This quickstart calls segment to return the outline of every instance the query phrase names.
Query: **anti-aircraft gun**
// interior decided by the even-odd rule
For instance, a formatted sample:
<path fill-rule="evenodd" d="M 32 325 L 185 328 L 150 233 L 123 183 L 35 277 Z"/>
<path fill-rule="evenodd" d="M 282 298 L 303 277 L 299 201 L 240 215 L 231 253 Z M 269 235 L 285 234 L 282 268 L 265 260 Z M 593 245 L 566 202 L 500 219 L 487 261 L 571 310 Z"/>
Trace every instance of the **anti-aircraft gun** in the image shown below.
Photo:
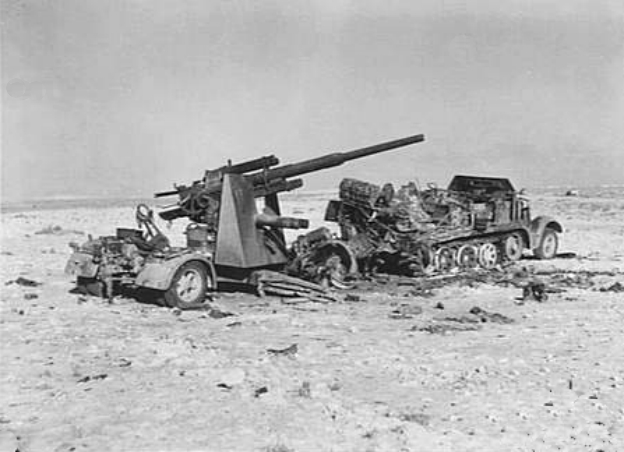
<path fill-rule="evenodd" d="M 168 306 L 188 309 L 200 306 L 211 291 L 216 290 L 218 282 L 231 281 L 254 285 L 259 292 L 267 288 L 280 295 L 302 295 L 322 298 L 327 296 L 324 289 L 315 284 L 285 274 L 288 265 L 291 269 L 298 251 L 305 253 L 308 262 L 321 256 L 332 262 L 333 250 L 348 252 L 346 245 L 334 244 L 328 231 L 322 228 L 307 235 L 306 246 L 287 248 L 283 231 L 288 228 L 308 228 L 308 220 L 281 216 L 278 194 L 302 187 L 303 181 L 294 177 L 337 166 L 350 161 L 423 141 L 424 135 L 416 135 L 347 152 L 335 153 L 293 164 L 280 166 L 276 156 L 268 156 L 235 165 L 230 163 L 220 168 L 206 171 L 203 178 L 188 185 L 175 186 L 173 191 L 157 193 L 155 197 L 178 196 L 177 202 L 159 214 L 163 220 L 186 218 L 192 220 L 186 230 L 187 247 L 175 248 L 156 226 L 151 210 L 144 205 L 138 206 L 136 214 L 138 229 L 118 228 L 115 236 L 103 236 L 72 247 L 74 251 L 68 260 L 66 272 L 77 277 L 77 286 L 91 293 L 112 296 L 115 289 L 125 287 L 162 298 Z M 259 213 L 256 206 L 256 198 L 264 198 L 264 210 Z M 310 252 L 315 237 L 322 239 L 322 247 L 317 246 Z M 301 272 L 295 271 L 293 276 L 301 276 Z"/>
<path fill-rule="evenodd" d="M 283 229 L 306 229 L 309 224 L 308 220 L 281 216 L 278 194 L 302 187 L 303 181 L 294 177 L 342 165 L 346 162 L 384 152 L 424 141 L 423 134 L 408 137 L 350 151 L 334 153 L 293 164 L 279 166 L 279 160 L 273 155 L 263 157 L 239 164 L 231 164 L 212 170 L 206 171 L 202 180 L 193 182 L 190 186 L 178 185 L 172 191 L 157 193 L 156 198 L 177 195 L 178 200 L 175 206 L 159 213 L 161 219 L 168 220 L 187 217 L 192 221 L 187 234 L 189 245 L 199 242 L 211 250 L 218 278 L 238 281 L 246 280 L 253 271 L 260 269 L 273 269 L 282 270 L 292 257 L 292 252 L 286 247 Z M 256 206 L 256 198 L 264 198 L 264 210 L 259 214 Z"/>

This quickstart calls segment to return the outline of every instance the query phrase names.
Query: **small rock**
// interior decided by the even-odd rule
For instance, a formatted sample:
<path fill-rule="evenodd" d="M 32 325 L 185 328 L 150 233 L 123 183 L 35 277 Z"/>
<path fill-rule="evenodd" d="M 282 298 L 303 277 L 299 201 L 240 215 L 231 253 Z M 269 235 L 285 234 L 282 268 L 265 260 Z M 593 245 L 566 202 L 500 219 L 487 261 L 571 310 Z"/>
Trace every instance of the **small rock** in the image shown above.
<path fill-rule="evenodd" d="M 24 294 L 24 299 L 29 300 L 35 299 L 39 298 L 39 295 L 34 293 L 28 293 Z"/>
<path fill-rule="evenodd" d="M 540 302 L 547 301 L 548 297 L 546 293 L 546 287 L 544 283 L 535 281 L 531 281 L 523 288 L 523 292 L 522 301 L 535 301 Z"/>
<path fill-rule="evenodd" d="M 267 349 L 267 353 L 274 355 L 280 355 L 291 356 L 295 355 L 298 351 L 298 345 L 296 344 L 292 344 L 292 345 L 283 349 Z"/>
<path fill-rule="evenodd" d="M 421 306 L 407 305 L 402 305 L 395 309 L 389 314 L 389 318 L 396 319 L 411 319 L 418 315 L 422 314 L 423 310 Z"/>
<path fill-rule="evenodd" d="M 311 391 L 310 382 L 306 381 L 304 381 L 301 386 L 298 390 L 298 394 L 300 397 L 307 398 L 311 398 Z"/>
<path fill-rule="evenodd" d="M 347 294 L 345 297 L 345 302 L 357 302 L 361 301 L 361 299 L 359 295 L 353 294 Z"/>
<path fill-rule="evenodd" d="M 43 283 L 33 280 L 19 276 L 17 279 L 8 281 L 4 284 L 7 285 L 16 284 L 21 286 L 28 287 L 37 287 L 42 285 Z"/>
<path fill-rule="evenodd" d="M 254 391 L 254 397 L 256 397 L 256 398 L 263 394 L 268 393 L 268 388 L 265 386 L 259 388 Z"/>
<path fill-rule="evenodd" d="M 91 381 L 102 380 L 106 379 L 109 375 L 102 373 L 104 374 L 99 374 L 91 376 L 86 376 L 81 378 L 76 382 L 81 383 L 85 383 Z"/>
<path fill-rule="evenodd" d="M 235 314 L 231 312 L 225 311 L 215 307 L 213 307 L 209 312 L 209 316 L 212 318 L 218 319 L 227 317 L 231 316 L 235 316 Z"/>

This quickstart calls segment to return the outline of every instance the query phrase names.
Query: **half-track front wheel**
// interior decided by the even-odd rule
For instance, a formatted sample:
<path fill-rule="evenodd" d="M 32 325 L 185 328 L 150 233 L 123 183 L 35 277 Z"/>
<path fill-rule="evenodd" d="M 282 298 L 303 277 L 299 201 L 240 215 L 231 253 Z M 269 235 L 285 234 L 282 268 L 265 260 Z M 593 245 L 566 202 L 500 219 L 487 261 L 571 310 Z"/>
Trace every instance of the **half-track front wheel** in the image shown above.
<path fill-rule="evenodd" d="M 555 230 L 551 228 L 546 228 L 544 231 L 538 246 L 534 251 L 535 256 L 539 259 L 551 259 L 555 257 L 557 253 L 558 249 L 558 238 L 557 234 Z"/>
<path fill-rule="evenodd" d="M 176 272 L 172 280 L 170 288 L 165 292 L 164 296 L 167 306 L 172 307 L 176 307 L 182 310 L 200 307 L 205 302 L 208 290 L 214 288 L 214 282 L 203 264 L 196 261 L 191 261 L 182 265 Z"/>

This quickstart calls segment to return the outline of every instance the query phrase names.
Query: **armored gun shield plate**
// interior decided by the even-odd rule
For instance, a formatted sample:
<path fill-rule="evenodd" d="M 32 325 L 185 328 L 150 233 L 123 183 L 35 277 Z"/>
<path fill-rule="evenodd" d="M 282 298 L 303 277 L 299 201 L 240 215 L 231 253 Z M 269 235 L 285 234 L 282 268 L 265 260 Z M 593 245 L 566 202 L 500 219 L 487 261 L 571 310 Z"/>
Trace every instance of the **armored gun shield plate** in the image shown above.
<path fill-rule="evenodd" d="M 91 278 L 95 277 L 100 266 L 94 262 L 92 255 L 86 253 L 74 252 L 69 259 L 64 270 L 66 274 L 80 277 Z"/>

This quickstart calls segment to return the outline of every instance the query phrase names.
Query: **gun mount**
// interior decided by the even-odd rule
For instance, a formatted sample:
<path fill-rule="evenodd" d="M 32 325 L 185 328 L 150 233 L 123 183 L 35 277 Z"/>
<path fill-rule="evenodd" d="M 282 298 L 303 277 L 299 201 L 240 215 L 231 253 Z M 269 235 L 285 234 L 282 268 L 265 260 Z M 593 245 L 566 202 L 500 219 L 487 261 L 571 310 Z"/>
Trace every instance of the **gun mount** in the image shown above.
<path fill-rule="evenodd" d="M 196 223 L 207 225 L 203 229 L 214 252 L 214 262 L 220 275 L 238 275 L 243 270 L 282 266 L 289 261 L 289 253 L 285 245 L 283 228 L 308 228 L 308 220 L 280 216 L 280 210 L 278 194 L 302 187 L 303 181 L 294 177 L 339 166 L 349 161 L 388 151 L 424 141 L 424 135 L 420 134 L 345 152 L 338 152 L 292 164 L 279 166 L 279 160 L 272 155 L 233 165 L 229 163 L 219 168 L 206 171 L 202 179 L 191 184 L 174 186 L 174 190 L 155 194 L 156 198 L 177 195 L 178 199 L 175 206 L 171 206 L 159 214 L 162 219 L 169 220 L 185 217 Z M 255 198 L 264 198 L 264 209 L 262 213 L 257 212 Z"/>

